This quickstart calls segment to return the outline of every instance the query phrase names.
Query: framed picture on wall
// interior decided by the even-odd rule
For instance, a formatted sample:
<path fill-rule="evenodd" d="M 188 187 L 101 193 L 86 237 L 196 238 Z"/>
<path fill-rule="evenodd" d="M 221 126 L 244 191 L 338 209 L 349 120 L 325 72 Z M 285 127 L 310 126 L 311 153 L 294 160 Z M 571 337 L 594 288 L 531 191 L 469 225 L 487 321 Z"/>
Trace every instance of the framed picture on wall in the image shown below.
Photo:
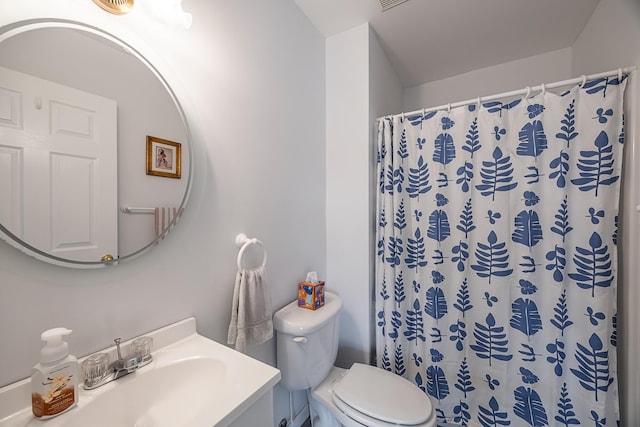
<path fill-rule="evenodd" d="M 181 179 L 181 144 L 179 143 L 148 135 L 146 139 L 146 174 L 149 175 Z"/>

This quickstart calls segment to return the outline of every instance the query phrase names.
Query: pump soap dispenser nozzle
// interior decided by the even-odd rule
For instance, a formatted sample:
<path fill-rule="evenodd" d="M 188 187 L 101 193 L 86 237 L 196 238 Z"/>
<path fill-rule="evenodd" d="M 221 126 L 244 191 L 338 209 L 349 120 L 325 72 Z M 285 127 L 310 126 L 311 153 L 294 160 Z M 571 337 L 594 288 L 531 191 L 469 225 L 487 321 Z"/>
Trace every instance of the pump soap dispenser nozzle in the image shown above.
<path fill-rule="evenodd" d="M 47 343 L 41 351 L 41 363 L 52 363 L 65 357 L 69 354 L 68 349 L 68 343 L 62 340 L 62 337 L 71 333 L 71 330 L 64 328 L 54 328 L 46 331 L 41 334 L 41 339 Z"/>

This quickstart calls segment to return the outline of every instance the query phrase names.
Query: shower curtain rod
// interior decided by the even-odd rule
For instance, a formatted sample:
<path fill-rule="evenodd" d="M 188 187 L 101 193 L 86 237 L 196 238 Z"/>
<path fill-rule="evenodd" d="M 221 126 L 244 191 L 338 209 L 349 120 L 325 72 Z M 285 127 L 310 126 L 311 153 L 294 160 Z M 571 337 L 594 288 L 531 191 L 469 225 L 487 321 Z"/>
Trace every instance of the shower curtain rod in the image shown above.
<path fill-rule="evenodd" d="M 620 68 L 606 72 L 589 75 L 583 75 L 579 77 L 571 79 L 532 87 L 501 93 L 494 95 L 486 96 L 442 105 L 398 114 L 379 117 L 376 121 L 386 118 L 394 118 L 413 115 L 424 114 L 428 112 L 443 110 L 449 110 L 453 108 L 472 104 L 476 104 L 480 105 L 480 103 L 514 96 L 525 95 L 528 97 L 532 92 L 537 91 L 542 92 L 546 90 L 574 84 L 578 83 L 583 84 L 588 80 L 609 77 L 609 76 L 626 74 L 636 70 L 638 66 L 629 66 L 631 67 Z"/>

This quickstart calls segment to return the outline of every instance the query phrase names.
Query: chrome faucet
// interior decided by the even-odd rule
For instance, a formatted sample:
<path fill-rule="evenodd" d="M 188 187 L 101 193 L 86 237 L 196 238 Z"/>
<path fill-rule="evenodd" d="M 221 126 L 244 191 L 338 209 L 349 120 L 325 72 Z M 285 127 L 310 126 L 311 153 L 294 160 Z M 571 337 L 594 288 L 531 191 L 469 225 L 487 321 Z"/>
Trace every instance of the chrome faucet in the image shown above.
<path fill-rule="evenodd" d="M 82 364 L 84 372 L 84 388 L 88 390 L 96 388 L 125 376 L 148 364 L 152 361 L 152 356 L 150 352 L 151 342 L 151 338 L 147 337 L 142 337 L 132 341 L 133 353 L 123 358 L 120 345 L 122 339 L 118 338 L 114 340 L 116 347 L 117 359 L 109 365 L 107 353 L 99 353 L 89 356 Z"/>
<path fill-rule="evenodd" d="M 114 380 L 120 378 L 129 374 L 133 372 L 143 365 L 141 365 L 142 360 L 137 355 L 133 355 L 126 358 L 122 357 L 120 345 L 121 340 L 122 339 L 118 338 L 114 340 L 116 345 L 117 353 L 117 360 L 113 364 L 113 370 Z"/>

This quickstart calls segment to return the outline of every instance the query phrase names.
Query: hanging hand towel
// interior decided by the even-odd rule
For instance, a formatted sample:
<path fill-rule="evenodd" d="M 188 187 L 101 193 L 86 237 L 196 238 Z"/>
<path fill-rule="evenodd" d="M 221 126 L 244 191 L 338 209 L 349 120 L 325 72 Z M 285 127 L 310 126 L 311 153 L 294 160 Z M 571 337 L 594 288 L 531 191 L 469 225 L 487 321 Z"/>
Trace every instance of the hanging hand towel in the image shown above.
<path fill-rule="evenodd" d="M 181 216 L 183 210 L 181 207 L 180 209 L 173 207 L 157 207 L 154 212 L 155 214 L 155 232 L 156 236 L 159 240 L 163 240 L 173 227 L 175 225 L 174 218 Z"/>
<path fill-rule="evenodd" d="M 228 332 L 228 344 L 235 344 L 235 349 L 241 352 L 246 352 L 246 344 L 262 344 L 273 337 L 273 327 L 271 305 L 271 298 L 266 277 L 266 269 L 262 266 L 255 269 L 239 269 L 236 275 L 232 306 L 231 320 Z"/>

